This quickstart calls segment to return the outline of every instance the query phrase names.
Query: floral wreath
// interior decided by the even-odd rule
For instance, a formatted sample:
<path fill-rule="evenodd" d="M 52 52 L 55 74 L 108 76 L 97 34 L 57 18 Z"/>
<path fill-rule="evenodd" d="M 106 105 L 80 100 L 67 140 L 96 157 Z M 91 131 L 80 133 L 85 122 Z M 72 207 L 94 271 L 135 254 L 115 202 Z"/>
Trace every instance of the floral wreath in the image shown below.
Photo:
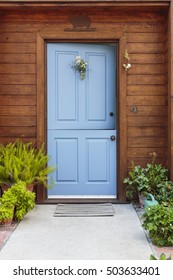
<path fill-rule="evenodd" d="M 86 72 L 88 63 L 83 59 L 79 56 L 76 56 L 74 61 L 72 67 L 74 70 L 79 72 L 81 80 L 85 79 L 86 75 Z"/>

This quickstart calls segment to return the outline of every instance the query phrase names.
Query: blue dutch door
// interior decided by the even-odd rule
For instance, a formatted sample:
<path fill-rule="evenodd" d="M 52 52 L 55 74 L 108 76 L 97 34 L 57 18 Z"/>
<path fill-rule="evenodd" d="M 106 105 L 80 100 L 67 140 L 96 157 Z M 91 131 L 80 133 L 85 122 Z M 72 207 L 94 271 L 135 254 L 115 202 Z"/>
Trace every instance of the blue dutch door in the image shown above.
<path fill-rule="evenodd" d="M 48 197 L 79 196 L 112 196 L 116 197 L 116 92 L 116 47 L 110 44 L 91 44 L 69 43 L 47 43 L 47 92 L 48 104 L 47 109 L 48 121 L 47 125 L 48 153 L 51 157 L 51 163 L 57 166 L 57 170 L 54 172 L 53 177 L 55 183 L 54 187 L 48 191 Z M 75 61 L 83 59 L 86 64 L 86 72 L 82 77 L 79 69 L 75 69 Z"/>

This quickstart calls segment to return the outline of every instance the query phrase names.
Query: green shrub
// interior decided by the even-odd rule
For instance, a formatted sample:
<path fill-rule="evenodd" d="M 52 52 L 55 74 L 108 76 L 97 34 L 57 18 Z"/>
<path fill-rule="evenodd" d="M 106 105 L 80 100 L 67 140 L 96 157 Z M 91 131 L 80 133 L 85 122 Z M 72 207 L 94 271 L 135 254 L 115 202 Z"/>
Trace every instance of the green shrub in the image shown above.
<path fill-rule="evenodd" d="M 163 203 L 166 207 L 166 205 L 172 205 L 173 207 L 173 182 L 169 181 L 163 181 L 158 184 L 157 185 L 156 194 L 155 192 L 155 197 L 159 203 Z"/>
<path fill-rule="evenodd" d="M 154 244 L 158 246 L 172 246 L 173 244 L 173 208 L 158 204 L 147 209 L 145 213 L 143 214 L 142 219 L 144 220 L 143 225 L 144 228 L 149 231 L 149 236 Z"/>
<path fill-rule="evenodd" d="M 16 183 L 20 181 L 24 181 L 28 185 L 32 183 L 37 184 L 42 184 L 47 187 L 50 187 L 47 185 L 48 175 L 56 169 L 49 166 L 47 166 L 50 157 L 46 153 L 44 149 L 44 145 L 38 149 L 32 147 L 31 143 L 24 143 L 18 140 L 14 143 L 11 143 L 5 146 L 0 144 L 0 184 L 5 184 L 10 185 Z M 51 185 L 53 187 L 53 180 Z"/>
<path fill-rule="evenodd" d="M 149 193 L 151 193 L 156 199 L 158 198 L 160 202 L 161 200 L 161 196 L 159 197 L 160 192 L 162 189 L 162 192 L 167 192 L 167 189 L 166 182 L 170 184 L 168 180 L 168 171 L 165 167 L 160 164 L 156 164 L 155 161 L 157 156 L 158 155 L 154 152 L 150 154 L 151 158 L 151 163 L 148 163 L 145 168 L 139 167 L 141 166 L 135 166 L 133 162 L 132 165 L 132 169 L 129 173 L 129 176 L 122 181 L 126 184 L 126 194 L 127 198 L 132 199 L 133 199 L 135 193 L 139 193 L 141 195 L 145 196 Z M 166 197 L 166 193 L 164 197 L 167 202 L 169 199 L 170 192 L 169 190 L 169 194 L 167 198 Z M 173 183 L 171 186 L 173 193 Z"/>
<path fill-rule="evenodd" d="M 26 187 L 26 183 L 20 181 L 12 186 L 8 190 L 4 192 L 3 196 L 0 199 L 0 220 L 4 219 L 4 217 L 9 215 L 13 213 L 14 211 L 14 219 L 21 220 L 22 220 L 25 215 L 34 208 L 35 204 L 35 193 L 28 191 Z"/>
<path fill-rule="evenodd" d="M 14 207 L 12 206 L 8 207 L 0 202 L 0 223 L 3 223 L 11 219 L 11 220 L 13 219 L 14 211 Z"/>
<path fill-rule="evenodd" d="M 126 184 L 126 194 L 127 198 L 132 199 L 133 199 L 134 195 L 138 192 L 142 195 L 145 195 L 150 192 L 149 184 L 148 183 L 148 179 L 145 172 L 145 169 L 140 167 L 141 166 L 136 166 L 135 167 L 134 162 L 132 162 L 132 169 L 129 173 L 129 177 L 125 178 L 123 182 L 124 183 Z"/>
<path fill-rule="evenodd" d="M 18 220 L 22 220 L 25 215 L 34 208 L 35 204 L 35 193 L 28 191 L 26 187 L 26 183 L 22 182 L 18 182 L 18 183 L 12 186 L 8 191 L 12 192 L 12 193 L 16 199 L 14 217 Z"/>

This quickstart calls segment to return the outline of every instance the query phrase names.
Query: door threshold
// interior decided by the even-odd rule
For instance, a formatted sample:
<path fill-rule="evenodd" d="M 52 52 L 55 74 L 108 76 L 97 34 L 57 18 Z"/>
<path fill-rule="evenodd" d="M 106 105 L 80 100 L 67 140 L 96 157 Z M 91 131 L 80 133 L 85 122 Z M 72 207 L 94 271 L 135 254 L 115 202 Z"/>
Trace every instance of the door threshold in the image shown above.
<path fill-rule="evenodd" d="M 111 195 L 48 195 L 48 199 L 101 199 L 99 198 L 104 199 L 113 199 L 117 198 L 117 196 Z"/>
<path fill-rule="evenodd" d="M 124 204 L 129 203 L 126 201 L 120 201 L 118 198 L 114 197 L 110 198 L 112 197 L 107 198 L 103 197 L 97 198 L 96 197 L 90 198 L 84 197 L 86 198 L 68 198 L 62 197 L 64 198 L 48 198 L 44 200 L 45 201 L 40 204 L 56 204 L 60 203 L 69 204 L 73 204 L 92 203 L 94 204 L 99 203 L 105 203 L 120 204 Z"/>

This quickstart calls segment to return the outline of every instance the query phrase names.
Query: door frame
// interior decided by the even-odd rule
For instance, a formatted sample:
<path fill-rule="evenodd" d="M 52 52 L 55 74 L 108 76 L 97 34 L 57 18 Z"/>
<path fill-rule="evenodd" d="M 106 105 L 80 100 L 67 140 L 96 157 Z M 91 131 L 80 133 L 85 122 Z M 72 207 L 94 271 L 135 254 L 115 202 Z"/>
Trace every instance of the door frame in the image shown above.
<path fill-rule="evenodd" d="M 126 87 L 127 71 L 124 70 L 123 65 L 125 62 L 124 54 L 126 49 L 126 38 L 125 33 L 117 32 L 108 33 L 104 31 L 100 34 L 90 32 L 83 34 L 83 32 L 67 32 L 64 30 L 60 30 L 47 32 L 42 31 L 37 34 L 37 147 L 40 147 L 44 141 L 46 148 L 47 146 L 47 77 L 46 71 L 47 67 L 46 46 L 47 42 L 75 43 L 79 42 L 80 43 L 117 43 L 117 114 L 117 199 L 88 199 L 84 198 L 76 199 L 47 199 L 47 190 L 42 186 L 37 186 L 37 202 L 43 203 L 72 202 L 95 202 L 108 202 L 116 203 L 114 202 L 122 203 L 126 202 L 125 187 L 122 180 L 127 176 L 127 140 L 126 107 Z"/>

